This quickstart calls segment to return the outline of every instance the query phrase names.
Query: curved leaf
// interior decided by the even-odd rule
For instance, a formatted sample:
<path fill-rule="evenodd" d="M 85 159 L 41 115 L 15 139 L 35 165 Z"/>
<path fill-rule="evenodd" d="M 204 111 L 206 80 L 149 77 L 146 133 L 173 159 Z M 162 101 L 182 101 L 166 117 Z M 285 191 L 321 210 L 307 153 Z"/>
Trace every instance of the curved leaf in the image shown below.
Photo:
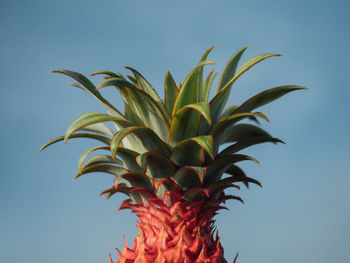
<path fill-rule="evenodd" d="M 165 78 L 164 89 L 164 100 L 165 106 L 170 116 L 172 113 L 173 109 L 176 98 L 178 93 L 178 89 L 174 80 L 170 72 L 171 71 L 167 71 Z"/>
<path fill-rule="evenodd" d="M 108 150 L 111 148 L 108 146 L 98 146 L 100 147 L 95 147 L 88 149 L 84 152 L 83 153 L 79 159 L 78 162 L 78 169 L 80 173 L 82 171 L 82 167 L 84 162 L 86 159 L 88 155 L 97 150 Z"/>
<path fill-rule="evenodd" d="M 96 88 L 92 82 L 83 75 L 79 73 L 67 70 L 54 70 L 51 72 L 56 73 L 61 73 L 67 75 L 71 77 L 77 81 L 82 85 L 81 88 L 93 95 L 96 99 L 100 101 L 104 107 L 108 110 L 108 112 L 114 116 L 118 117 L 120 119 L 124 119 L 124 115 L 120 112 L 111 104 L 104 98 L 102 96 L 96 89 Z"/>
<path fill-rule="evenodd" d="M 190 72 L 190 73 L 186 78 L 179 91 L 175 101 L 172 115 L 173 115 L 181 108 L 186 105 L 198 102 L 199 100 L 198 74 L 199 74 L 201 68 L 206 65 L 213 64 L 215 63 L 212 61 L 206 61 L 204 62 L 203 62 Z"/>
<path fill-rule="evenodd" d="M 215 94 L 216 94 L 223 89 L 228 82 L 234 77 L 237 67 L 241 57 L 248 46 L 245 46 L 239 50 L 230 58 L 225 67 L 219 81 Z M 232 86 L 233 82 L 231 85 Z"/>
<path fill-rule="evenodd" d="M 118 88 L 122 89 L 123 92 L 128 101 L 128 104 L 134 114 L 137 114 L 142 121 L 142 124 L 147 127 L 152 128 L 164 140 L 168 139 L 169 131 L 169 127 L 170 117 L 163 104 L 161 105 L 157 102 L 148 94 L 144 91 L 140 89 L 135 87 L 130 83 L 121 79 L 114 78 L 103 81 L 98 87 L 98 89 L 108 86 L 114 85 Z"/>
<path fill-rule="evenodd" d="M 125 184 L 121 183 L 118 186 L 118 191 L 113 185 L 112 187 L 107 189 L 102 192 L 101 192 L 99 196 L 105 195 L 106 200 L 107 200 L 113 195 L 118 192 L 124 193 L 125 195 L 129 196 L 131 188 L 126 186 Z"/>
<path fill-rule="evenodd" d="M 177 192 L 181 192 L 181 188 L 179 186 L 175 181 L 170 178 L 165 178 L 167 179 L 160 180 L 159 184 L 156 186 L 155 187 L 155 192 L 158 199 L 163 200 L 164 197 L 166 192 L 170 192 L 173 191 Z"/>
<path fill-rule="evenodd" d="M 162 153 L 158 151 L 150 151 L 140 155 L 137 158 L 138 165 L 144 168 L 146 175 L 147 175 L 152 178 L 159 179 L 169 178 L 170 177 L 176 172 L 177 168 L 175 164 L 167 157 Z"/>
<path fill-rule="evenodd" d="M 263 129 L 257 126 L 250 124 L 236 124 L 227 132 L 224 141 L 223 140 L 224 143 L 229 142 L 240 141 L 255 137 L 266 136 L 271 137 L 271 135 Z"/>
<path fill-rule="evenodd" d="M 109 145 L 111 141 L 112 140 L 102 135 L 90 133 L 75 133 L 77 134 L 72 134 L 70 137 L 70 139 L 75 138 L 89 138 L 97 140 L 106 144 Z M 53 144 L 60 141 L 64 141 L 65 137 L 66 136 L 60 136 L 51 140 L 43 146 L 41 147 L 39 151 L 41 151 Z"/>
<path fill-rule="evenodd" d="M 126 168 L 131 172 L 143 172 L 143 170 L 138 164 L 136 160 L 137 156 L 139 156 L 139 153 L 123 147 L 118 147 L 117 155 L 122 159 Z M 112 157 L 113 159 L 113 156 Z"/>
<path fill-rule="evenodd" d="M 171 177 L 183 191 L 186 191 L 194 187 L 200 187 L 204 181 L 205 176 L 206 172 L 206 168 L 204 167 L 200 167 L 184 166 L 177 170 L 175 174 Z"/>
<path fill-rule="evenodd" d="M 128 172 L 117 176 L 115 179 L 115 187 L 118 191 L 118 186 L 121 179 L 124 179 L 126 182 L 127 186 L 134 188 L 140 188 L 138 187 L 149 189 L 147 190 L 152 190 L 153 188 L 152 182 L 148 176 L 142 173 L 134 172 Z"/>
<path fill-rule="evenodd" d="M 75 120 L 73 122 L 68 128 L 65 135 L 65 143 L 66 143 L 69 137 L 76 131 L 92 124 L 108 121 L 112 121 L 117 122 L 120 126 L 125 127 L 131 126 L 132 124 L 128 121 L 124 119 L 121 119 L 117 117 L 111 115 L 99 113 L 97 112 L 91 112 L 82 115 Z"/>
<path fill-rule="evenodd" d="M 212 118 L 213 122 L 215 122 L 222 111 L 224 109 L 230 94 L 233 83 L 245 72 L 251 68 L 253 66 L 263 60 L 273 56 L 281 56 L 278 54 L 273 54 L 267 53 L 269 54 L 263 54 L 252 58 L 246 61 L 239 69 L 232 79 L 226 83 L 224 87 L 218 92 L 210 102 L 210 104 L 212 112 Z"/>
<path fill-rule="evenodd" d="M 248 189 L 249 187 L 249 183 L 253 183 L 261 187 L 262 187 L 261 183 L 257 180 L 246 176 L 246 175 L 242 169 L 235 165 L 232 165 L 225 170 L 225 173 L 232 175 L 231 177 L 222 179 L 222 181 L 227 182 L 233 183 L 238 182 L 243 182 Z"/>
<path fill-rule="evenodd" d="M 96 124 L 89 125 L 82 129 L 83 130 L 95 132 L 105 135 L 109 137 L 113 137 L 114 136 L 114 132 L 104 123 L 94 123 Z"/>
<path fill-rule="evenodd" d="M 187 139 L 183 140 L 176 144 L 171 154 L 170 158 L 173 162 L 179 166 L 189 165 L 190 166 L 199 166 L 204 165 L 205 161 L 204 156 L 204 151 L 206 151 L 213 160 L 214 158 L 214 146 L 212 136 L 208 135 L 200 136 Z"/>
<path fill-rule="evenodd" d="M 117 177 L 118 177 L 128 172 L 125 168 L 119 167 L 113 165 L 105 164 L 96 164 L 98 165 L 94 165 L 86 167 L 82 170 L 75 176 L 73 180 L 75 180 L 81 176 L 82 175 L 95 172 L 102 172 L 114 175 Z"/>
<path fill-rule="evenodd" d="M 279 142 L 280 143 L 284 143 L 283 141 L 277 138 L 274 138 L 270 136 L 256 136 L 258 137 L 254 137 L 240 141 L 230 146 L 229 146 L 219 153 L 219 156 L 223 155 L 227 155 L 235 153 L 253 145 L 254 145 L 267 142 L 271 142 L 275 144 Z"/>
<path fill-rule="evenodd" d="M 157 93 L 148 81 L 136 70 L 130 67 L 126 67 L 126 69 L 128 69 L 133 72 L 134 75 L 140 89 L 144 91 L 148 94 L 153 98 L 153 100 L 157 102 L 160 108 L 163 108 L 164 106 L 163 102 L 162 101 Z"/>
<path fill-rule="evenodd" d="M 235 112 L 239 106 L 237 105 L 232 105 L 228 107 L 227 107 L 223 113 L 222 113 L 218 119 L 220 120 L 225 118 L 229 116 L 235 114 L 233 113 L 238 113 L 236 112 Z M 248 116 L 247 118 L 253 121 L 258 124 L 259 124 L 259 122 L 257 118 L 255 117 L 257 116 Z"/>
<path fill-rule="evenodd" d="M 205 80 L 203 85 L 202 92 L 199 94 L 203 94 L 202 100 L 208 102 L 208 100 L 211 88 L 212 83 L 216 76 L 217 76 L 218 72 L 215 72 L 215 67 L 214 69 L 210 71 Z"/>
<path fill-rule="evenodd" d="M 229 116 L 219 121 L 213 126 L 210 128 L 209 133 L 214 136 L 213 137 L 215 141 L 215 143 L 219 144 L 223 141 L 225 140 L 225 133 L 226 133 L 232 128 L 234 124 L 243 119 L 249 116 L 256 116 L 261 118 L 267 121 L 269 121 L 265 115 L 259 112 L 252 113 L 248 112 L 244 112 L 246 113 L 237 113 Z"/>
<path fill-rule="evenodd" d="M 111 146 L 111 154 L 114 159 L 123 139 L 127 136 L 134 136 L 134 142 L 133 144 L 141 148 L 136 152 L 142 153 L 146 151 L 157 150 L 161 152 L 167 156 L 171 153 L 167 146 L 158 136 L 154 131 L 149 128 L 145 127 L 128 127 L 117 132 L 112 139 Z"/>
<path fill-rule="evenodd" d="M 244 112 L 248 112 L 271 102 L 275 100 L 292 91 L 296 90 L 307 89 L 307 88 L 301 86 L 293 85 L 288 85 L 284 86 L 281 86 L 266 90 L 257 94 L 246 101 L 240 106 L 235 110 L 235 113 Z"/>
<path fill-rule="evenodd" d="M 110 164 L 115 164 L 121 166 L 123 165 L 123 163 L 122 161 L 118 159 L 114 160 L 113 159 L 110 155 L 96 155 L 91 157 L 87 160 L 85 162 L 82 166 L 82 169 L 87 168 L 85 167 L 91 166 L 97 164 L 103 164 L 101 163 Z"/>
<path fill-rule="evenodd" d="M 196 187 L 195 187 L 188 190 L 183 194 L 183 198 L 186 202 L 201 201 L 205 200 L 209 198 L 209 194 L 210 194 L 208 190 L 204 188 Z"/>
<path fill-rule="evenodd" d="M 198 77 L 198 83 L 199 87 L 198 92 L 199 92 L 198 101 L 207 101 L 207 91 L 205 88 L 203 81 L 203 73 L 204 69 L 202 66 L 199 70 Z M 210 52 L 213 50 L 214 46 L 213 46 L 206 50 L 206 51 L 203 56 L 202 56 L 200 60 L 199 65 L 204 62 L 205 62 Z"/>
<path fill-rule="evenodd" d="M 171 122 L 169 136 L 169 144 L 173 145 L 182 140 L 192 137 L 198 136 L 198 132 L 200 121 L 202 115 L 210 125 L 211 123 L 210 111 L 209 104 L 203 101 L 187 105 L 178 110 L 173 116 Z"/>
<path fill-rule="evenodd" d="M 98 72 L 91 73 L 90 76 L 93 76 L 103 74 L 113 78 L 123 78 L 123 76 L 121 74 L 112 72 L 110 71 L 96 71 Z"/>
<path fill-rule="evenodd" d="M 212 182 L 219 181 L 222 175 L 226 170 L 229 167 L 233 164 L 242 161 L 246 160 L 250 160 L 255 162 L 258 164 L 260 163 L 255 159 L 249 156 L 241 154 L 234 154 L 230 155 L 225 155 L 217 157 L 217 158 L 207 165 L 207 174 L 205 180 L 206 183 L 210 183 Z"/>

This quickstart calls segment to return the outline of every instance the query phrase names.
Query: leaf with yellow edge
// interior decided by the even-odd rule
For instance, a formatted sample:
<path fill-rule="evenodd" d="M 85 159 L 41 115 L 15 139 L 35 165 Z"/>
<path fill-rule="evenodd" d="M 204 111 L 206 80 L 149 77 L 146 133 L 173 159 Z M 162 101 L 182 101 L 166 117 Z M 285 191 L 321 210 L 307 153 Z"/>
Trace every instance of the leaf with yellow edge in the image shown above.
<path fill-rule="evenodd" d="M 205 118 L 205 120 L 211 125 L 211 120 L 209 104 L 203 101 L 195 103 L 186 105 L 177 111 L 173 116 L 171 122 L 169 136 L 169 144 L 173 145 L 182 140 L 193 137 L 198 136 L 198 132 L 200 121 L 201 116 Z"/>
<path fill-rule="evenodd" d="M 132 126 L 132 123 L 124 119 L 121 119 L 117 117 L 108 114 L 104 114 L 97 112 L 91 112 L 82 115 L 75 120 L 74 121 L 68 128 L 65 135 L 65 143 L 66 143 L 69 137 L 76 131 L 92 124 L 94 124 L 107 121 L 113 121 L 117 123 L 122 127 L 127 127 Z"/>
<path fill-rule="evenodd" d="M 214 144 L 213 139 L 211 135 L 202 135 L 204 136 L 199 136 L 183 140 L 176 144 L 171 154 L 170 158 L 173 162 L 179 166 L 189 165 L 190 166 L 202 166 L 205 162 L 204 156 L 204 152 L 207 152 L 212 159 L 214 159 Z"/>
<path fill-rule="evenodd" d="M 215 123 L 217 119 L 221 113 L 223 109 L 224 109 L 230 94 L 233 83 L 245 72 L 251 68 L 253 66 L 263 60 L 273 56 L 280 56 L 279 54 L 275 54 L 267 53 L 268 54 L 264 54 L 256 56 L 246 61 L 239 69 L 232 79 L 226 83 L 224 87 L 219 91 L 218 92 L 210 102 L 210 104 L 212 112 L 212 119 Z"/>
<path fill-rule="evenodd" d="M 176 98 L 174 106 L 172 115 L 173 115 L 181 108 L 189 104 L 195 103 L 199 101 L 199 94 L 198 79 L 198 75 L 200 71 L 200 69 L 206 65 L 215 64 L 215 62 L 211 61 L 205 61 L 201 63 L 195 68 L 194 68 L 186 78 L 181 87 Z"/>
<path fill-rule="evenodd" d="M 77 134 L 72 134 L 70 137 L 70 139 L 77 138 L 89 138 L 97 140 L 106 144 L 107 145 L 109 145 L 111 141 L 112 140 L 102 135 L 90 133 L 75 133 Z M 41 151 L 48 147 L 49 146 L 56 143 L 56 142 L 63 141 L 64 141 L 65 137 L 66 136 L 60 136 L 51 140 L 43 146 L 41 147 L 39 151 Z"/>
<path fill-rule="evenodd" d="M 250 160 L 256 162 L 258 165 L 259 163 L 256 159 L 246 155 L 240 154 L 233 154 L 231 155 L 225 155 L 217 157 L 217 158 L 208 164 L 207 169 L 207 174 L 205 180 L 206 183 L 209 183 L 217 181 L 221 179 L 222 175 L 228 167 L 235 163 L 246 160 Z"/>
<path fill-rule="evenodd" d="M 135 126 L 137 127 L 129 127 L 121 130 L 116 133 L 112 139 L 111 146 L 111 154 L 114 159 L 123 139 L 127 137 L 134 136 L 134 144 L 141 148 L 137 152 L 141 153 L 153 150 L 157 150 L 161 152 L 167 156 L 169 155 L 170 151 L 168 147 L 151 128 L 145 127 Z"/>

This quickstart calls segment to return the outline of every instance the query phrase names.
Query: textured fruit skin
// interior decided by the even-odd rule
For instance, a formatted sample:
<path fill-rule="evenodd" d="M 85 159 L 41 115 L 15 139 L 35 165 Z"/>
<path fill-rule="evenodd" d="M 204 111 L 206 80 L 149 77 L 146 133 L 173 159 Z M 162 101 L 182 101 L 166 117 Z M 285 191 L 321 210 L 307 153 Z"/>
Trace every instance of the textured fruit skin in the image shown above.
<path fill-rule="evenodd" d="M 134 263 L 138 262 L 151 263 L 165 263 L 169 262 L 174 263 L 195 263 L 224 263 L 228 262 L 224 258 L 224 251 L 217 235 L 214 239 L 215 229 L 213 218 L 218 210 L 225 208 L 219 205 L 225 200 L 195 201 L 187 203 L 183 202 L 180 195 L 172 192 L 162 200 L 156 198 L 147 200 L 148 205 L 133 204 L 127 201 L 122 204 L 121 209 L 129 208 L 138 216 L 139 220 L 138 224 L 139 234 L 135 239 L 133 245 L 130 249 L 126 243 L 123 252 L 119 251 L 120 257 L 115 263 Z"/>

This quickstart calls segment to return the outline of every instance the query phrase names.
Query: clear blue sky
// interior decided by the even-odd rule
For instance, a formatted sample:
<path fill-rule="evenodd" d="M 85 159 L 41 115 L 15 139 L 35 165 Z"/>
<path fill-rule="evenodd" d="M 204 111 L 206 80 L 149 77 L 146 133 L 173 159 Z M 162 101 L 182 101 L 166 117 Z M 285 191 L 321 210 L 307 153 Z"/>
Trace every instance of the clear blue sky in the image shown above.
<path fill-rule="evenodd" d="M 349 1 L 220 0 L 215 2 L 206 0 L 176 1 L 106 0 L 16 1 L 2 0 L 0 11 L 1 138 L 0 213 L 0 262 L 55 263 L 83 262 L 87 263 L 106 262 L 109 252 L 116 258 L 115 247 L 122 249 L 122 234 L 131 244 L 136 234 L 135 216 L 126 211 L 116 212 L 123 197 L 118 197 L 106 202 L 97 194 L 112 183 L 112 177 L 100 174 L 92 174 L 73 183 L 72 179 L 77 169 L 77 161 L 82 151 L 91 145 L 89 141 L 73 140 L 66 145 L 59 144 L 39 154 L 38 149 L 51 138 L 62 135 L 74 118 L 88 111 L 104 111 L 93 98 L 77 89 L 68 87 L 69 78 L 49 73 L 53 69 L 70 69 L 87 74 L 99 70 L 110 70 L 125 73 L 124 65 L 136 68 L 162 93 L 164 76 L 168 68 L 178 81 L 182 81 L 208 47 L 216 46 L 209 59 L 217 61 L 216 69 L 221 70 L 230 56 L 240 47 L 249 44 L 245 59 L 263 52 L 276 52 L 284 55 L 261 63 L 239 80 L 231 95 L 229 103 L 238 104 L 259 91 L 283 84 L 297 84 L 309 87 L 308 91 L 295 92 L 261 109 L 272 121 L 264 126 L 271 134 L 285 140 L 288 144 L 277 146 L 268 144 L 254 147 L 248 152 L 262 163 L 258 166 L 244 164 L 247 173 L 261 181 L 264 188 L 252 187 L 248 190 L 242 189 L 240 195 L 245 199 L 245 205 L 235 202 L 228 203 L 229 211 L 222 211 L 217 218 L 217 224 L 227 259 L 232 262 L 235 252 L 240 251 L 238 263 L 349 262 L 350 226 L 350 177 L 349 106 L 350 90 L 349 86 L 350 8 Z M 118 106 L 122 103 L 111 88 L 104 93 Z"/>

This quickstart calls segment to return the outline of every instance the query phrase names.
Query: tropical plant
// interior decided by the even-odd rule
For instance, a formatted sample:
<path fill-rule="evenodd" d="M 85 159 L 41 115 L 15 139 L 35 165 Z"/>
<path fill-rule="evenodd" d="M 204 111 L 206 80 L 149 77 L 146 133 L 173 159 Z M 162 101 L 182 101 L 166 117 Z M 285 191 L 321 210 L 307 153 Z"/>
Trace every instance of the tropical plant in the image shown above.
<path fill-rule="evenodd" d="M 226 107 L 233 84 L 244 73 L 256 64 L 268 58 L 280 55 L 268 53 L 252 57 L 238 68 L 239 60 L 247 47 L 243 47 L 229 59 L 218 82 L 214 97 L 209 100 L 210 88 L 217 73 L 212 69 L 204 79 L 204 66 L 215 63 L 206 59 L 213 48 L 207 50 L 196 67 L 191 71 L 182 83 L 176 84 L 170 72 L 166 73 L 164 87 L 164 100 L 161 99 L 146 79 L 135 69 L 127 67 L 134 76 L 126 76 L 108 71 L 94 72 L 92 76 L 101 74 L 105 75 L 105 80 L 97 87 L 85 76 L 69 70 L 55 70 L 54 72 L 66 74 L 76 80 L 72 85 L 90 93 L 105 107 L 108 113 L 90 112 L 78 117 L 68 128 L 64 136 L 55 138 L 41 148 L 41 150 L 57 142 L 75 138 L 89 138 L 101 142 L 102 146 L 90 148 L 83 153 L 79 160 L 79 171 L 74 180 L 85 174 L 96 172 L 102 172 L 114 175 L 114 184 L 100 194 L 108 199 L 118 191 L 128 196 L 119 209 L 131 209 L 139 218 L 138 226 L 139 232 L 132 247 L 125 246 L 117 262 L 167 262 L 172 263 L 189 262 L 226 262 L 223 249 L 219 240 L 213 218 L 227 200 L 233 199 L 243 202 L 241 198 L 227 193 L 228 189 L 240 190 L 239 182 L 248 187 L 250 183 L 261 186 L 259 181 L 247 176 L 236 163 L 247 160 L 259 163 L 256 159 L 238 152 L 250 146 L 266 142 L 283 143 L 280 139 L 274 137 L 258 126 L 258 119 L 269 121 L 263 113 L 253 110 L 273 101 L 290 92 L 305 88 L 294 85 L 279 86 L 259 93 L 239 105 Z M 101 95 L 100 90 L 109 86 L 116 88 L 124 101 L 124 115 Z M 90 156 L 96 151 L 104 151 L 104 154 Z M 112 130 L 105 122 L 111 122 L 114 126 Z M 241 122 L 248 119 L 248 123 Z"/>

